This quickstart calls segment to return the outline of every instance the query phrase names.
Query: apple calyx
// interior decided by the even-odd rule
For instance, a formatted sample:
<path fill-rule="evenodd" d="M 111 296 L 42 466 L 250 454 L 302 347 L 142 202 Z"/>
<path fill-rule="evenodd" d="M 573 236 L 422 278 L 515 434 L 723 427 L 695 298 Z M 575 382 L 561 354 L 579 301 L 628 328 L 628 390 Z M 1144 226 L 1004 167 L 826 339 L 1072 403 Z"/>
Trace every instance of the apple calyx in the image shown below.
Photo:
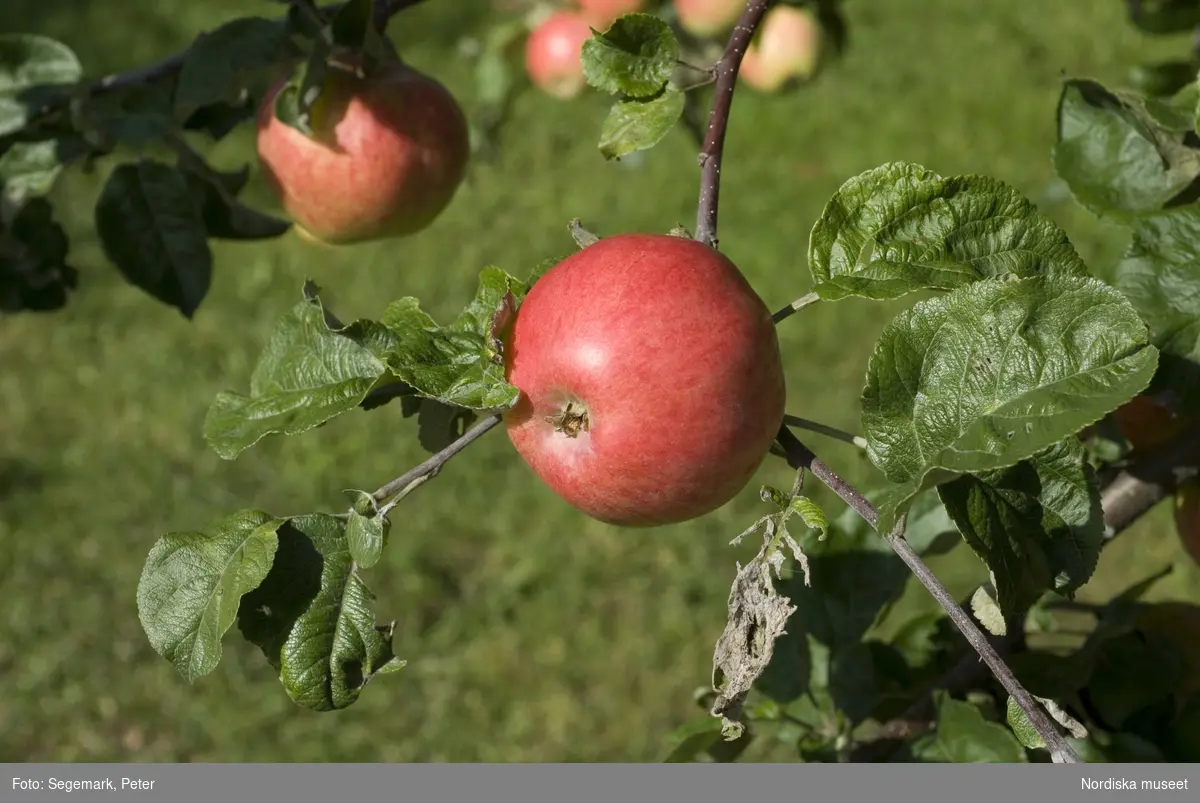
<path fill-rule="evenodd" d="M 587 408 L 570 400 L 561 411 L 556 414 L 544 417 L 546 422 L 553 425 L 556 431 L 570 438 L 576 438 L 581 432 L 590 432 L 590 425 Z"/>

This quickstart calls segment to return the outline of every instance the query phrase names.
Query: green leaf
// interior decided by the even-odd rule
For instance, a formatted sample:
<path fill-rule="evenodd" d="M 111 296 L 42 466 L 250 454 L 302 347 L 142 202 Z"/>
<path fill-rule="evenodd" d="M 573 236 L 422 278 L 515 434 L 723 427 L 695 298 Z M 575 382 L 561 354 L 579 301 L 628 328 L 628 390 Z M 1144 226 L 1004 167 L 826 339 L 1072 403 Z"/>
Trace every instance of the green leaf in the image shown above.
<path fill-rule="evenodd" d="M 72 84 L 81 79 L 83 72 L 82 67 L 76 55 L 67 45 L 48 37 L 31 34 L 0 34 L 0 92 L 11 94 L 37 85 L 50 84 Z"/>
<path fill-rule="evenodd" d="M 981 175 L 944 178 L 916 164 L 897 162 L 869 170 L 847 181 L 830 200 L 809 236 L 809 263 L 815 290 L 823 299 L 838 299 L 854 296 L 888 300 L 921 289 L 949 290 L 982 279 L 1009 274 L 1019 277 L 1047 275 L 1087 276 L 1087 269 L 1063 231 L 1017 191 L 999 181 Z"/>
<path fill-rule="evenodd" d="M 186 318 L 191 318 L 207 293 L 211 279 L 212 261 L 204 220 L 192 199 L 185 176 L 174 167 L 144 158 L 136 162 L 119 165 L 110 176 L 96 204 L 95 223 L 104 253 L 128 281 L 159 300 L 177 308 Z"/>
<path fill-rule="evenodd" d="M 327 16 L 313 0 L 275 0 L 279 2 L 286 2 L 288 6 L 286 21 L 290 33 L 306 39 L 314 39 L 323 38 L 327 40 L 331 39 Z"/>
<path fill-rule="evenodd" d="M 200 210 L 208 237 L 240 241 L 249 241 L 275 238 L 287 232 L 291 227 L 292 223 L 255 210 L 240 203 L 229 189 L 211 175 L 203 175 L 196 171 L 188 170 L 186 174 L 188 186 L 195 203 Z"/>
<path fill-rule="evenodd" d="M 352 51 L 360 51 L 378 56 L 380 40 L 379 34 L 374 25 L 374 0 L 349 0 L 337 12 L 330 22 L 330 35 L 334 46 Z"/>
<path fill-rule="evenodd" d="M 1149 326 L 1151 342 L 1162 351 L 1161 367 L 1154 383 L 1161 388 L 1173 390 L 1180 396 L 1184 408 L 1196 408 L 1200 403 L 1200 207 L 1188 205 L 1138 220 L 1134 225 L 1131 244 L 1116 267 L 1113 283 L 1122 291 Z"/>
<path fill-rule="evenodd" d="M 386 371 L 382 357 L 394 342 L 389 333 L 376 323 L 362 321 L 343 328 L 330 326 L 320 299 L 312 298 L 299 303 L 279 322 L 262 353 L 250 381 L 248 396 L 229 391 L 220 392 L 209 409 L 204 424 L 204 438 L 223 459 L 231 459 L 270 434 L 292 435 L 306 432 L 345 412 L 355 409 Z"/>
<path fill-rule="evenodd" d="M 1196 80 L 1197 68 L 1191 61 L 1178 59 L 1137 65 L 1130 69 L 1130 82 L 1133 89 L 1144 94 L 1156 97 L 1167 97 L 1175 94 L 1188 84 Z"/>
<path fill-rule="evenodd" d="M 1010 731 L 1000 724 L 986 720 L 978 709 L 969 703 L 952 699 L 946 692 L 939 690 L 933 694 L 937 710 L 936 726 L 933 733 L 920 736 L 912 742 L 912 752 L 919 760 L 942 763 L 1027 763 L 1028 759 L 1021 745 Z"/>
<path fill-rule="evenodd" d="M 257 110 L 257 97 L 247 93 L 234 102 L 213 104 L 199 109 L 183 121 L 183 129 L 190 131 L 200 131 L 205 133 L 215 142 L 221 140 L 241 124 L 254 118 Z"/>
<path fill-rule="evenodd" d="M 905 530 L 905 539 L 920 556 L 943 554 L 950 551 L 961 539 L 957 528 L 935 490 L 931 489 L 917 495 L 909 509 Z M 845 512 L 857 515 L 851 508 Z"/>
<path fill-rule="evenodd" d="M 1067 182 L 1075 199 L 1098 216 L 1124 221 L 1162 210 L 1166 204 L 1187 188 L 1200 173 L 1200 152 L 1190 146 L 1187 140 L 1195 134 L 1162 128 L 1147 110 L 1145 100 L 1131 93 L 1111 92 L 1098 83 L 1090 80 L 1070 80 L 1065 83 L 1059 102 L 1057 143 L 1054 149 L 1054 163 L 1057 174 Z"/>
<path fill-rule="evenodd" d="M 661 93 L 647 99 L 626 99 L 614 103 L 602 127 L 599 149 L 606 159 L 616 159 L 636 151 L 649 149 L 658 144 L 675 125 L 683 111 L 685 93 L 668 84 Z"/>
<path fill-rule="evenodd" d="M 53 218 L 53 208 L 44 199 L 36 198 L 22 205 L 6 229 L 0 228 L 0 312 L 13 313 L 24 310 L 47 311 L 58 309 L 65 305 L 70 291 L 76 288 L 78 271 L 66 263 L 69 243 L 65 230 Z"/>
<path fill-rule="evenodd" d="M 1007 631 L 1007 623 L 1002 609 L 989 591 L 987 585 L 978 587 L 972 596 L 970 603 L 972 613 L 982 626 L 991 634 L 997 636 L 1004 636 Z"/>
<path fill-rule="evenodd" d="M 691 762 L 722 739 L 723 718 L 705 714 L 697 717 L 671 731 L 666 738 L 671 749 L 662 763 L 686 763 Z"/>
<path fill-rule="evenodd" d="M 1105 530 L 1098 480 L 1078 440 L 1071 437 L 1011 467 L 973 475 L 965 475 L 937 488 L 943 502 L 968 544 L 993 573 L 998 603 L 1006 615 L 1024 611 L 1049 589 L 1069 597 L 1091 578 L 1098 560 Z"/>
<path fill-rule="evenodd" d="M 1104 640 L 1098 647 L 1098 652 L 1088 687 L 1089 700 L 1103 722 L 1110 730 L 1120 730 L 1139 711 L 1169 697 L 1188 669 L 1178 646 L 1172 641 L 1158 634 L 1128 632 Z"/>
<path fill-rule="evenodd" d="M 1045 742 L 1029 720 L 1026 714 L 1013 697 L 1009 696 L 1007 702 L 1006 720 L 1018 740 L 1025 748 L 1034 749 L 1045 748 Z"/>
<path fill-rule="evenodd" d="M 908 667 L 919 669 L 931 664 L 945 648 L 938 638 L 944 634 L 945 615 L 939 610 L 916 614 L 898 628 L 887 643 L 894 649 Z M 906 675 L 904 679 L 908 680 L 911 675 Z"/>
<path fill-rule="evenodd" d="M 373 677 L 400 669 L 405 664 L 393 654 L 393 625 L 378 625 L 369 607 L 374 597 L 355 570 L 344 525 L 338 518 L 325 514 L 310 514 L 292 518 L 279 529 L 279 546 L 272 569 L 260 586 L 245 598 L 238 619 L 243 636 L 260 647 L 278 672 L 287 694 L 300 706 L 319 711 L 343 709 L 354 703 L 363 688 Z"/>
<path fill-rule="evenodd" d="M 934 488 L 920 493 L 915 497 L 909 509 L 905 532 L 905 539 L 919 555 L 942 554 L 949 551 L 960 541 L 958 530 L 946 511 Z M 835 526 L 839 532 L 851 534 L 856 538 L 866 538 L 868 534 L 878 541 L 877 532 L 854 510 L 847 507 L 838 517 Z M 864 494 L 869 501 L 876 505 L 886 497 L 890 486 L 865 490 Z"/>
<path fill-rule="evenodd" d="M 62 144 L 57 138 L 37 141 L 15 143 L 0 155 L 0 190 L 6 202 L 13 206 L 19 206 L 29 198 L 46 195 L 53 188 L 55 181 L 65 165 L 61 154 Z"/>
<path fill-rule="evenodd" d="M 420 399 L 420 407 L 418 413 L 418 439 L 423 449 L 432 454 L 439 452 L 463 435 L 478 417 L 473 410 L 443 404 L 433 399 Z"/>
<path fill-rule="evenodd" d="M 67 45 L 47 37 L 31 34 L 0 34 L 0 136 L 16 132 L 25 126 L 29 120 L 33 98 L 26 93 L 35 86 L 74 84 L 82 78 L 83 69 L 76 55 Z"/>
<path fill-rule="evenodd" d="M 1145 32 L 1160 35 L 1175 34 L 1191 31 L 1195 26 L 1200 25 L 1200 5 L 1194 0 L 1140 0 L 1136 6 L 1129 4 L 1130 18 L 1134 25 Z"/>
<path fill-rule="evenodd" d="M 323 39 L 317 38 L 313 43 L 308 59 L 294 70 L 287 82 L 277 93 L 273 102 L 273 115 L 281 122 L 310 137 L 319 139 L 321 135 L 319 121 L 314 119 L 316 105 L 324 93 L 330 75 L 327 62 L 331 52 L 329 44 Z"/>
<path fill-rule="evenodd" d="M 770 663 L 755 684 L 756 690 L 781 703 L 789 703 L 819 690 L 828 700 L 828 705 L 856 724 L 869 715 L 878 700 L 880 687 L 874 671 L 874 659 L 863 637 L 903 592 L 910 575 L 885 540 L 868 527 L 845 530 L 838 521 L 823 541 L 815 531 L 802 540 L 809 567 L 809 585 L 800 571 L 776 585 L 779 593 L 789 598 L 796 609 L 786 623 L 786 633 L 776 641 Z"/>
<path fill-rule="evenodd" d="M 1089 682 L 1095 659 L 1095 651 L 1083 650 L 1064 655 L 1038 650 L 1029 650 L 1007 656 L 1006 660 L 1014 674 L 1032 695 L 1047 699 L 1059 699 L 1072 697 Z"/>
<path fill-rule="evenodd" d="M 346 492 L 355 504 L 350 511 L 346 527 L 346 535 L 351 556 L 355 563 L 362 568 L 370 568 L 377 563 L 385 546 L 390 528 L 390 521 L 374 509 L 372 495 L 362 491 L 354 490 Z M 369 512 L 362 512 L 363 506 Z"/>
<path fill-rule="evenodd" d="M 393 302 L 384 313 L 382 322 L 398 340 L 387 356 L 387 367 L 401 380 L 412 386 L 421 395 L 449 405 L 473 410 L 508 409 L 518 401 L 520 391 L 506 382 L 502 352 L 502 333 L 529 286 L 497 268 L 490 267 L 481 272 L 477 294 L 452 325 L 441 327 L 419 307 L 419 300 L 409 297 Z"/>
<path fill-rule="evenodd" d="M 234 514 L 203 531 L 169 533 L 158 540 L 147 557 L 137 591 L 138 617 L 154 650 L 171 662 L 189 683 L 211 672 L 221 660 L 221 639 L 234 622 L 243 596 L 260 586 L 272 567 L 278 544 L 277 532 L 284 521 L 251 509 Z"/>
<path fill-rule="evenodd" d="M 121 91 L 88 98 L 86 102 L 76 108 L 75 119 L 78 126 L 90 135 L 97 150 L 108 152 L 120 142 L 141 149 L 171 134 L 175 128 L 173 113 L 173 84 L 161 80 L 138 85 Z"/>
<path fill-rule="evenodd" d="M 174 100 L 177 119 L 186 120 L 202 108 L 215 104 L 235 102 L 256 75 L 272 69 L 293 52 L 286 26 L 281 21 L 257 17 L 247 17 L 233 20 L 212 31 L 201 33 L 192 45 L 180 70 Z"/>
<path fill-rule="evenodd" d="M 585 77 L 590 85 L 611 94 L 623 94 L 633 98 L 643 98 L 659 95 L 675 70 L 680 54 L 679 45 L 669 25 L 651 14 L 636 13 L 622 16 L 604 33 L 597 32 L 583 44 L 581 58 Z"/>
<path fill-rule="evenodd" d="M 514 69 L 511 53 L 513 46 L 528 32 L 523 20 L 515 19 L 490 27 L 485 36 L 482 49 L 476 62 L 474 71 L 476 95 L 478 102 L 496 113 L 507 104 L 514 86 Z"/>
<path fill-rule="evenodd" d="M 813 500 L 801 495 L 792 499 L 790 504 L 794 512 L 799 516 L 806 526 L 818 532 L 820 538 L 824 538 L 828 530 L 828 522 L 823 509 Z"/>
<path fill-rule="evenodd" d="M 989 279 L 962 286 L 946 295 L 917 303 L 885 328 L 871 358 L 862 399 L 862 422 L 871 461 L 896 485 L 880 501 L 879 531 L 887 532 L 917 493 L 963 475 L 1013 466 L 1093 423 L 1146 388 L 1157 366 L 1157 350 L 1146 344 L 1148 329 L 1120 292 L 1096 279 L 1067 276 L 1048 276 L 1009 280 Z"/>
<path fill-rule="evenodd" d="M 1200 97 L 1200 88 L 1193 80 L 1172 97 L 1163 99 L 1145 98 L 1145 108 L 1154 123 L 1169 131 L 1185 133 L 1195 130 L 1197 101 Z"/>

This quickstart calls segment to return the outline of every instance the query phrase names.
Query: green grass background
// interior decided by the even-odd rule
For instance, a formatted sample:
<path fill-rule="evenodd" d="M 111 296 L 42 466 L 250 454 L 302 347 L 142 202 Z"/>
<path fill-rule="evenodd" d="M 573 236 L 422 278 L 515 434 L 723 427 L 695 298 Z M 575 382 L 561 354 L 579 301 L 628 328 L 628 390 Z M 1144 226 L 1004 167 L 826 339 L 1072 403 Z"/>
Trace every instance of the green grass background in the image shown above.
<path fill-rule="evenodd" d="M 516 102 L 495 162 L 475 165 L 467 186 L 433 227 L 411 240 L 339 250 L 317 249 L 292 235 L 260 245 L 217 245 L 213 289 L 191 323 L 129 286 L 103 261 L 92 226 L 92 204 L 105 175 L 69 174 L 54 192 L 59 216 L 69 229 L 83 284 L 65 312 L 0 320 L 0 761 L 655 761 L 667 730 L 695 713 L 690 692 L 706 681 L 737 553 L 727 541 L 762 513 L 758 484 L 788 484 L 787 469 L 774 460 L 733 504 L 701 520 L 653 532 L 622 531 L 592 522 L 563 505 L 529 473 L 501 434 L 489 436 L 403 505 L 385 559 L 370 574 L 381 618 L 398 620 L 396 644 L 410 667 L 371 685 L 350 710 L 316 715 L 292 704 L 257 651 L 231 632 L 220 668 L 191 687 L 149 647 L 137 620 L 135 589 L 147 550 L 166 531 L 200 528 L 226 513 L 251 505 L 282 515 L 343 508 L 342 488 L 377 486 L 424 457 L 398 407 L 351 414 L 300 438 L 267 440 L 233 463 L 217 459 L 200 438 L 205 407 L 221 388 L 244 389 L 257 355 L 276 319 L 296 303 L 305 275 L 317 280 L 342 318 L 379 315 L 389 299 L 416 294 L 437 317 L 451 316 L 470 297 L 478 270 L 492 263 L 517 274 L 572 248 L 565 226 L 576 215 L 601 233 L 693 226 L 698 176 L 693 142 L 679 129 L 639 163 L 606 164 L 594 146 L 607 104 L 594 93 L 567 104 L 524 91 Z M 727 143 L 721 210 L 721 243 L 773 309 L 808 291 L 806 237 L 823 204 L 846 178 L 888 160 L 912 160 L 943 174 L 987 172 L 1025 191 L 1064 225 L 1086 259 L 1100 272 L 1119 254 L 1124 240 L 1051 190 L 1055 100 L 1064 73 L 1120 82 L 1134 59 L 1182 53 L 1184 39 L 1150 40 L 1127 26 L 1118 0 L 848 0 L 851 49 L 816 85 L 783 97 L 738 93 Z M 58 36 L 77 50 L 90 75 L 128 68 L 182 48 L 195 33 L 240 13 L 275 13 L 276 6 L 239 0 L 5 1 L 0 28 Z M 856 430 L 856 401 L 873 339 L 899 306 L 848 301 L 814 307 L 781 326 L 792 413 Z M 391 30 L 412 64 L 436 74 L 470 105 L 472 77 L 455 44 L 488 24 L 486 3 L 430 2 L 397 18 Z M 1100 599 L 1174 561 L 1178 568 L 1152 596 L 1200 598 L 1200 573 L 1182 558 L 1164 506 L 1108 550 L 1083 598 Z M 834 467 L 856 482 L 873 481 L 871 467 L 846 445 L 813 436 L 808 440 Z M 981 578 L 981 565 L 963 549 L 933 563 L 960 595 Z M 252 156 L 245 131 L 216 148 L 214 160 L 234 167 Z M 932 606 L 921 588 L 908 588 L 906 611 Z M 832 516 L 843 507 L 827 493 L 817 492 Z"/>

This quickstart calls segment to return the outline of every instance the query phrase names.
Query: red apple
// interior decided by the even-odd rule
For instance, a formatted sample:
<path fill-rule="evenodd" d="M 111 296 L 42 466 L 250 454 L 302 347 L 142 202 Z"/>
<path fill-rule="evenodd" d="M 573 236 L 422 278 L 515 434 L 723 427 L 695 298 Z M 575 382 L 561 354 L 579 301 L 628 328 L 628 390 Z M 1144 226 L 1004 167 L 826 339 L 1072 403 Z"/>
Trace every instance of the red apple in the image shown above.
<path fill-rule="evenodd" d="M 604 238 L 551 267 L 533 286 L 504 337 L 507 379 L 521 391 L 518 404 L 504 416 L 512 443 L 534 472 L 568 503 L 596 519 L 621 526 L 646 527 L 682 522 L 717 509 L 743 489 L 766 455 L 782 423 L 785 387 L 778 340 L 769 310 L 728 257 L 692 239 L 668 235 L 626 234 Z"/>
<path fill-rule="evenodd" d="M 748 86 L 761 92 L 774 93 L 794 83 L 811 78 L 816 72 L 821 54 L 822 36 L 821 26 L 815 16 L 807 10 L 789 6 L 776 6 L 769 10 L 762 21 L 759 31 L 744 55 L 739 74 Z"/>
<path fill-rule="evenodd" d="M 645 0 L 578 0 L 579 7 L 590 24 L 599 30 L 607 30 L 615 20 L 624 15 L 642 11 L 646 4 Z"/>
<path fill-rule="evenodd" d="M 746 6 L 745 0 L 673 0 L 678 22 L 681 28 L 694 36 L 701 38 L 711 38 L 731 30 Z"/>
<path fill-rule="evenodd" d="M 533 85 L 553 97 L 566 100 L 577 96 L 586 85 L 581 59 L 582 45 L 592 34 L 589 23 L 582 14 L 569 11 L 557 11 L 552 13 L 533 29 L 526 41 L 525 58 L 526 70 Z"/>
<path fill-rule="evenodd" d="M 1177 531 L 1186 552 L 1200 566 L 1200 480 L 1193 479 L 1182 484 L 1176 491 L 1174 517 Z"/>
<path fill-rule="evenodd" d="M 1130 443 L 1132 449 L 1140 453 L 1144 453 L 1156 451 L 1167 445 L 1186 429 L 1190 419 L 1175 415 L 1148 396 L 1138 395 L 1113 412 L 1113 416 L 1121 432 Z"/>
<path fill-rule="evenodd" d="M 469 156 L 469 137 L 466 118 L 452 95 L 436 80 L 393 60 L 362 78 L 342 70 L 333 70 L 312 112 L 313 138 L 275 119 L 272 103 L 285 81 L 278 82 L 264 98 L 258 114 L 257 151 L 266 179 L 295 224 L 314 240 L 331 244 L 348 244 L 372 239 L 407 236 L 426 228 L 448 205 L 462 182 Z"/>

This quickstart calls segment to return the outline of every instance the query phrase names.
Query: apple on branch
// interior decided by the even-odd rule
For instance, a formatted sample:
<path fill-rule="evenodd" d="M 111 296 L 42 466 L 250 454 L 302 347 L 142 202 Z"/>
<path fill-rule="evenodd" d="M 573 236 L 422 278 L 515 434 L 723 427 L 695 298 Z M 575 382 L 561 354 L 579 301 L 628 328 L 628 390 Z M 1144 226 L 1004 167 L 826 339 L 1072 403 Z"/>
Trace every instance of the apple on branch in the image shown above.
<path fill-rule="evenodd" d="M 525 54 L 526 71 L 533 85 L 552 97 L 564 100 L 573 98 L 580 94 L 586 85 L 581 58 L 583 45 L 592 35 L 592 29 L 587 18 L 579 12 L 560 10 L 551 13 L 535 25 L 526 41 Z"/>
<path fill-rule="evenodd" d="M 319 242 L 339 245 L 411 235 L 429 226 L 448 206 L 462 182 L 469 157 L 469 136 L 466 118 L 452 94 L 436 80 L 394 59 L 387 59 L 363 75 L 331 67 L 311 112 L 311 136 L 279 120 L 274 101 L 289 79 L 280 80 L 265 96 L 258 113 L 257 152 L 266 180 L 302 234 Z"/>
<path fill-rule="evenodd" d="M 1113 412 L 1113 416 L 1122 434 L 1129 442 L 1133 450 L 1139 453 L 1147 453 L 1157 451 L 1170 443 L 1184 431 L 1190 422 L 1189 418 L 1177 415 L 1147 395 L 1138 395 Z"/>
<path fill-rule="evenodd" d="M 800 82 L 811 79 L 816 73 L 820 62 L 823 33 L 820 23 L 813 13 L 807 10 L 790 6 L 777 6 L 770 9 L 765 15 L 760 28 L 744 55 L 739 74 L 747 86 L 764 93 L 774 93 Z"/>
<path fill-rule="evenodd" d="M 698 38 L 709 39 L 725 34 L 732 29 L 746 6 L 745 0 L 674 0 L 674 6 L 679 26 L 688 33 Z"/>
<path fill-rule="evenodd" d="M 504 416 L 512 444 L 537 475 L 568 503 L 598 520 L 622 526 L 647 527 L 683 522 L 720 508 L 742 490 L 766 456 L 784 419 L 785 385 L 778 340 L 770 312 L 734 264 L 719 251 L 689 238 L 668 235 L 626 234 L 602 238 L 554 266 L 534 283 L 503 338 L 508 381 L 522 392 L 517 405 Z"/>
<path fill-rule="evenodd" d="M 579 7 L 587 21 L 598 30 L 607 30 L 615 20 L 624 15 L 642 11 L 646 5 L 646 0 L 578 0 Z"/>

